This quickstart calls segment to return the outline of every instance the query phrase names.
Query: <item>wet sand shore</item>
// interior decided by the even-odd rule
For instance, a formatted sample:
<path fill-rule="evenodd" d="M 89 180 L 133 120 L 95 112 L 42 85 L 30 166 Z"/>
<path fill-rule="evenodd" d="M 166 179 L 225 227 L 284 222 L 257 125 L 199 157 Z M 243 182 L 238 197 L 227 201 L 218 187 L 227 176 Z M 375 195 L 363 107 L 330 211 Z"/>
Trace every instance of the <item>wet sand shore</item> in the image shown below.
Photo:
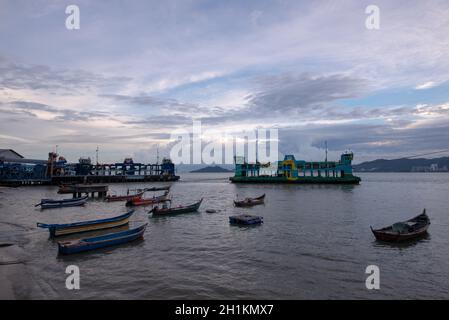
<path fill-rule="evenodd" d="M 0 243 L 0 297 L 1 300 L 6 300 L 21 299 L 16 293 L 15 289 L 23 286 L 28 278 L 25 262 L 25 254 L 22 248 L 17 245 L 10 243 Z"/>

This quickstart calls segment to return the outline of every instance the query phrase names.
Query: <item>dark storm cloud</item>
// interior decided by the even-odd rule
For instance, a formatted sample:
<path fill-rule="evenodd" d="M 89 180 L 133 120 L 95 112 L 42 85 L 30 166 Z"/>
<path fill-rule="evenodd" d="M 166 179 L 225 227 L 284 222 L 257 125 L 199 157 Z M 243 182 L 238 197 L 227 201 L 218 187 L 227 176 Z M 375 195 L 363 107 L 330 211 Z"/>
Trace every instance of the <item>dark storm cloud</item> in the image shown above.
<path fill-rule="evenodd" d="M 11 114 L 20 117 L 31 117 L 36 118 L 39 116 L 34 112 L 39 111 L 44 111 L 53 115 L 51 121 L 58 121 L 62 122 L 67 121 L 85 121 L 101 119 L 102 120 L 113 120 L 125 125 L 135 126 L 141 128 L 157 128 L 174 129 L 180 125 L 190 126 L 192 123 L 192 117 L 188 116 L 175 114 L 171 115 L 162 115 L 144 116 L 140 117 L 135 115 L 131 117 L 116 113 L 96 111 L 78 111 L 70 109 L 58 108 L 44 104 L 27 101 L 13 101 L 6 103 L 0 103 L 0 110 L 5 114 Z M 165 136 L 169 136 L 168 132 Z"/>
<path fill-rule="evenodd" d="M 133 120 L 122 121 L 125 124 L 131 125 L 146 126 L 158 127 L 173 128 L 182 125 L 187 125 L 191 126 L 193 121 L 192 117 L 180 115 L 169 115 L 165 116 L 163 115 L 154 116 L 146 117 L 142 119 L 137 118 Z"/>
<path fill-rule="evenodd" d="M 105 144 L 110 143 L 114 140 L 114 143 L 128 143 L 138 139 L 150 139 L 148 140 L 157 139 L 169 139 L 170 135 L 166 133 L 150 133 L 127 135 L 114 135 L 82 133 L 66 135 L 60 135 L 57 137 L 48 139 L 47 142 L 55 144 L 67 144 L 71 143 L 78 144 L 81 142 L 94 142 L 100 144 Z"/>
<path fill-rule="evenodd" d="M 112 77 L 97 74 L 82 70 L 57 69 L 42 65 L 29 65 L 10 62 L 0 60 L 0 89 L 13 89 L 18 90 L 22 89 L 37 90 L 45 90 L 51 92 L 61 90 L 68 93 L 72 91 L 74 93 L 83 90 L 88 90 L 93 88 L 97 88 L 113 86 L 130 80 L 130 78 L 116 76 Z"/>
<path fill-rule="evenodd" d="M 229 121 L 236 121 L 244 119 L 267 119 L 272 120 L 278 117 L 283 117 L 291 120 L 295 118 L 301 120 L 320 117 L 321 119 L 332 118 L 336 115 L 341 115 L 340 111 L 330 105 L 338 100 L 356 97 L 369 89 L 369 83 L 367 80 L 341 75 L 334 75 L 314 77 L 303 74 L 299 75 L 285 74 L 280 76 L 260 77 L 254 80 L 256 87 L 255 93 L 246 97 L 247 105 L 242 108 L 229 110 L 219 107 L 214 108 L 211 116 L 203 118 L 206 123 L 217 124 Z"/>
<path fill-rule="evenodd" d="M 109 116 L 108 114 L 102 112 L 96 111 L 76 111 L 69 109 L 60 109 L 44 104 L 34 102 L 26 101 L 14 101 L 7 103 L 0 103 L 0 108 L 3 112 L 11 114 L 19 114 L 28 116 L 33 117 L 38 117 L 33 111 L 44 111 L 50 113 L 54 115 L 53 121 L 87 121 L 96 118 L 105 118 Z"/>
<path fill-rule="evenodd" d="M 328 141 L 328 147 L 330 151 L 341 151 L 349 149 L 359 154 L 381 155 L 384 154 L 401 154 L 405 156 L 414 154 L 416 150 L 429 151 L 447 149 L 447 141 L 449 141 L 449 123 L 442 121 L 439 123 L 434 123 L 430 126 L 416 127 L 407 127 L 398 129 L 388 123 L 380 124 L 345 124 L 323 125 L 313 125 L 301 127 L 296 127 L 286 128 L 279 131 L 280 143 L 279 148 L 281 152 L 300 152 L 301 140 L 305 140 L 313 147 L 321 149 L 324 147 L 324 141 Z"/>
<path fill-rule="evenodd" d="M 323 105 L 335 100 L 351 98 L 355 97 L 365 91 L 369 83 L 365 80 L 342 75 L 336 75 L 313 77 L 306 75 L 299 75 L 283 74 L 285 75 L 261 78 L 257 81 L 260 87 L 256 93 L 248 97 L 249 104 L 255 109 L 265 112 L 295 112 L 293 113 L 307 112 L 322 108 Z"/>
<path fill-rule="evenodd" d="M 99 96 L 110 99 L 114 101 L 125 105 L 129 105 L 161 109 L 171 112 L 176 111 L 190 113 L 196 112 L 200 109 L 197 104 L 181 102 L 175 99 L 162 99 L 151 96 L 145 95 L 138 95 L 134 96 L 128 95 L 107 94 Z"/>

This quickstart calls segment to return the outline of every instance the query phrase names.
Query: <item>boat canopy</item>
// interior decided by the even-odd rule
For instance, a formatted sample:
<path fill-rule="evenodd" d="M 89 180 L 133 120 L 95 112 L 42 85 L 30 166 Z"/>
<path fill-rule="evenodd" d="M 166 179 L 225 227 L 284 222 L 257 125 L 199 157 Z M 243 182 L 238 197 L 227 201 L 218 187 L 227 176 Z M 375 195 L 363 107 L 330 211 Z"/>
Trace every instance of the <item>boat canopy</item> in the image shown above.
<path fill-rule="evenodd" d="M 392 225 L 392 229 L 394 232 L 403 233 L 407 233 L 411 230 L 409 230 L 409 225 L 403 222 L 399 222 Z"/>

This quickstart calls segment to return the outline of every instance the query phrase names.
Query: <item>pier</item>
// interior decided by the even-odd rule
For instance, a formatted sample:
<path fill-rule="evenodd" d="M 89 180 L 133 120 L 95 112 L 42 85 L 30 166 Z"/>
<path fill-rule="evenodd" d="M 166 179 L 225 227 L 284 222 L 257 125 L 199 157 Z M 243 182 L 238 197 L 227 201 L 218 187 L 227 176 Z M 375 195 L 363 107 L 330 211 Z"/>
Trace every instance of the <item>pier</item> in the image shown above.
<path fill-rule="evenodd" d="M 123 162 L 108 164 L 92 164 L 90 158 L 80 158 L 78 163 L 68 163 L 64 157 L 60 156 L 54 152 L 50 152 L 48 156 L 48 160 L 27 159 L 11 150 L 7 150 L 8 154 L 0 158 L 0 185 L 13 187 L 29 185 L 50 185 L 75 184 L 145 182 L 171 182 L 179 180 L 180 177 L 175 174 L 175 167 L 170 159 L 163 159 L 161 163 L 152 164 L 136 163 L 130 158 L 126 158 Z"/>
<path fill-rule="evenodd" d="M 74 185 L 72 186 L 65 186 L 61 187 L 59 192 L 57 193 L 72 193 L 73 194 L 73 198 L 78 197 L 82 197 L 83 193 L 89 196 L 90 193 L 91 198 L 95 198 L 95 194 L 99 198 L 104 198 L 106 195 L 108 190 L 108 186 L 106 185 Z M 68 188 L 66 189 L 64 191 L 64 188 Z M 63 191 L 61 192 L 61 188 Z"/>
<path fill-rule="evenodd" d="M 175 181 L 179 180 L 180 176 L 162 175 L 144 175 L 140 176 L 134 175 L 133 176 L 127 175 L 87 175 L 85 176 L 53 176 L 49 184 L 57 185 L 64 184 L 68 184 L 77 183 L 81 184 L 94 183 L 112 183 L 147 182 L 166 182 Z"/>

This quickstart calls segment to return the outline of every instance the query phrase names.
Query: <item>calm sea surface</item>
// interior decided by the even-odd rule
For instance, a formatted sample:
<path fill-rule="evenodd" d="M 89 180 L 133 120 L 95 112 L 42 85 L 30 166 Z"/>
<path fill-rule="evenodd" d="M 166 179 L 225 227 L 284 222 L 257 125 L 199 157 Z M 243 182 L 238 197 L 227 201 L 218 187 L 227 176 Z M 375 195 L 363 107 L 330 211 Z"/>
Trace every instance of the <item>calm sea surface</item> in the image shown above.
<path fill-rule="evenodd" d="M 153 218 L 146 213 L 151 208 L 137 208 L 130 226 L 149 223 L 144 240 L 112 248 L 64 257 L 57 256 L 57 244 L 48 238 L 48 231 L 36 229 L 36 222 L 57 223 L 79 221 L 116 215 L 126 211 L 124 202 L 106 203 L 99 200 L 91 200 L 82 208 L 64 208 L 41 211 L 33 206 L 42 199 L 69 196 L 56 194 L 56 187 L 25 187 L 16 189 L 0 188 L 0 242 L 15 242 L 22 246 L 27 255 L 25 266 L 28 272 L 15 280 L 15 291 L 20 298 L 33 299 L 89 299 L 93 298 L 122 299 L 357 299 L 365 298 L 397 299 L 426 298 L 449 299 L 449 174 L 410 173 L 406 174 L 372 174 L 360 174 L 363 183 L 357 186 L 239 185 L 228 183 L 228 174 L 182 174 L 182 180 L 172 185 L 174 204 L 189 204 L 202 197 L 205 199 L 198 213 L 193 213 L 176 216 Z M 428 238 L 406 245 L 388 245 L 375 242 L 369 226 L 379 227 L 410 218 L 420 213 L 425 206 L 432 222 Z M 237 213 L 248 213 L 264 216 L 264 225 L 252 227 L 229 226 L 228 217 Z M 237 196 L 256 196 L 266 193 L 266 205 L 246 209 L 234 208 L 232 200 Z M 69 291 L 65 287 L 65 268 L 69 265 L 79 265 L 81 276 L 81 289 Z M 365 289 L 365 267 L 373 264 L 380 267 L 380 291 Z M 122 194 L 128 188 L 142 187 L 143 184 L 112 184 L 110 189 Z M 216 209 L 217 213 L 206 213 L 205 209 Z"/>

